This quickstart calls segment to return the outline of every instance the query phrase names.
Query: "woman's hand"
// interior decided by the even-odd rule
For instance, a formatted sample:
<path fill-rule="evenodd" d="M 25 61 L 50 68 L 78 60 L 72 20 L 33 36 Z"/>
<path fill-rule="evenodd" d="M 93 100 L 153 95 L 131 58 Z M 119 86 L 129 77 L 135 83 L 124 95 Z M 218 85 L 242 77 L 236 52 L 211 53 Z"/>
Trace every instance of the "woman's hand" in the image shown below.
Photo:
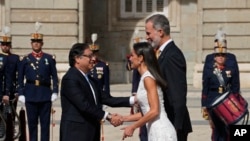
<path fill-rule="evenodd" d="M 132 137 L 135 129 L 132 124 L 131 126 L 130 124 L 130 126 L 125 127 L 120 130 L 124 130 L 124 132 L 122 140 L 123 140 L 128 137 Z"/>

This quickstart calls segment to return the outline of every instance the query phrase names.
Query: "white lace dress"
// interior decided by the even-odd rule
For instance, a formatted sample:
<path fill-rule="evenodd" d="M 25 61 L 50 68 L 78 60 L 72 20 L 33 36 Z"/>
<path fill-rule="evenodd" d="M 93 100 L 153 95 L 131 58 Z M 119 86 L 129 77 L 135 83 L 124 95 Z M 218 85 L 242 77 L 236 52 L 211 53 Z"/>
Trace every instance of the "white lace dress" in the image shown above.
<path fill-rule="evenodd" d="M 163 104 L 163 93 L 160 87 L 157 88 L 157 89 L 159 97 L 160 107 L 160 112 L 159 116 L 154 119 L 155 120 L 150 121 L 146 124 L 147 128 L 148 136 L 148 141 L 177 141 L 177 138 L 175 129 L 171 122 L 169 120 Z M 149 110 L 150 109 L 148 101 L 147 94 L 146 90 L 144 86 L 144 82 L 143 82 L 145 77 L 150 77 L 154 78 L 149 71 L 146 71 L 141 77 L 141 78 L 137 92 L 137 96 L 139 104 L 141 108 L 143 115 L 145 115 Z"/>

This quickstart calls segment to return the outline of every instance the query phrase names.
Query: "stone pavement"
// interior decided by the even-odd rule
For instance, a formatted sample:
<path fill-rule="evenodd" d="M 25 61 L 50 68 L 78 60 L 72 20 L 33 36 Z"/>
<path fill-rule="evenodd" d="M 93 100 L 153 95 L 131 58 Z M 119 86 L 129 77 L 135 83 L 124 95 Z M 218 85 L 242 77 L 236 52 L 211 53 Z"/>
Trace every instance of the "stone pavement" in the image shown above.
<path fill-rule="evenodd" d="M 207 121 L 203 120 L 201 116 L 200 97 L 201 93 L 201 89 L 198 89 L 190 87 L 188 89 L 187 100 L 187 104 L 189 111 L 191 119 L 193 130 L 193 132 L 189 134 L 188 139 L 188 141 L 210 141 L 210 137 L 211 131 Z M 131 123 L 125 123 L 121 126 L 117 127 L 114 127 L 108 123 L 104 123 L 104 141 L 121 141 L 123 131 L 119 129 Z M 58 99 L 53 105 L 53 107 L 56 111 L 53 117 L 53 119 L 56 124 L 54 127 L 51 127 L 51 140 L 49 141 L 59 141 L 59 130 L 61 111 L 60 104 L 60 100 Z M 111 94 L 114 96 L 130 96 L 131 84 L 112 84 L 111 87 Z M 130 109 L 128 108 L 113 108 L 109 107 L 105 109 L 112 113 L 117 113 L 125 115 L 130 113 Z M 250 103 L 250 90 L 248 89 L 243 89 L 242 91 L 242 95 L 247 99 L 248 103 Z M 125 139 L 125 141 L 139 141 L 138 134 L 138 128 L 134 133 L 133 137 Z M 20 108 L 20 106 L 17 107 Z"/>

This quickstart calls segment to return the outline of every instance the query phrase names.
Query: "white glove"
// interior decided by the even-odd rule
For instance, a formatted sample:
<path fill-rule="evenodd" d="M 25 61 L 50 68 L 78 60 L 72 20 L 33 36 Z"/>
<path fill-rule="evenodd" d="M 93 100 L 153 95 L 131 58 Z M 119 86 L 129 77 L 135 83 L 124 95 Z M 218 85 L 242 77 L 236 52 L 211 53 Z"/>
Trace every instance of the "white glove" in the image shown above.
<path fill-rule="evenodd" d="M 18 97 L 18 101 L 24 104 L 25 104 L 25 96 L 21 95 Z"/>
<path fill-rule="evenodd" d="M 54 102 L 57 98 L 57 93 L 53 93 L 51 97 L 51 101 Z"/>

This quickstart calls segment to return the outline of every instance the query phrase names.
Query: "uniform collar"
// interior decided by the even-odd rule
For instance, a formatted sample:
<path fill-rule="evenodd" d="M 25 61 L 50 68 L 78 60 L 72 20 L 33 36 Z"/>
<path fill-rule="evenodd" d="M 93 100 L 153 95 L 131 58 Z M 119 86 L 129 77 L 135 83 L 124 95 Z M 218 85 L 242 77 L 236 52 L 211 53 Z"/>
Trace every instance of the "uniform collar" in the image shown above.
<path fill-rule="evenodd" d="M 35 58 L 41 58 L 43 54 L 43 52 L 41 51 L 38 53 L 37 53 L 33 51 L 32 54 Z"/>
<path fill-rule="evenodd" d="M 222 66 L 217 66 L 218 69 L 222 70 L 226 67 L 224 65 Z"/>
<path fill-rule="evenodd" d="M 2 54 L 7 56 L 11 55 L 11 53 L 7 53 L 1 52 Z"/>

